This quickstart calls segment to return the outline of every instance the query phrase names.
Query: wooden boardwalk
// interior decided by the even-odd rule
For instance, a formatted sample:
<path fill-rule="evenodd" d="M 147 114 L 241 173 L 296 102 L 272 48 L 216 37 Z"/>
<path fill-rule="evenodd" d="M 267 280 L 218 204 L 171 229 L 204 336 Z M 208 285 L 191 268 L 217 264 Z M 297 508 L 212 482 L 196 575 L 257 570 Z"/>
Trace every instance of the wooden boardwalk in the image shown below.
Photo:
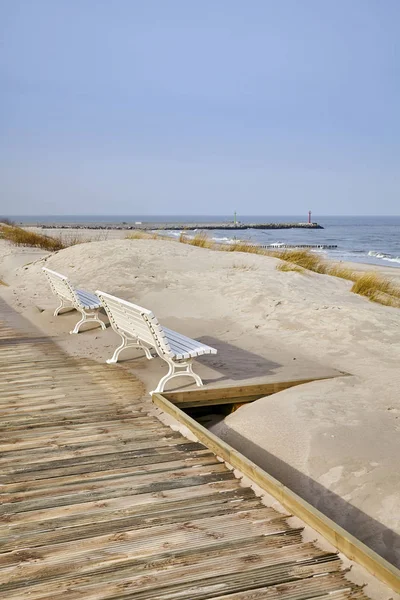
<path fill-rule="evenodd" d="M 0 389 L 1 435 L 0 599 L 101 600 L 121 599 L 148 600 L 304 600 L 310 598 L 344 600 L 361 600 L 367 598 L 361 590 L 347 580 L 339 556 L 320 550 L 311 543 L 302 543 L 301 530 L 291 528 L 282 515 L 267 507 L 200 443 L 190 442 L 146 413 L 143 407 L 141 384 L 123 369 L 68 357 L 49 339 L 27 330 L 0 300 Z"/>

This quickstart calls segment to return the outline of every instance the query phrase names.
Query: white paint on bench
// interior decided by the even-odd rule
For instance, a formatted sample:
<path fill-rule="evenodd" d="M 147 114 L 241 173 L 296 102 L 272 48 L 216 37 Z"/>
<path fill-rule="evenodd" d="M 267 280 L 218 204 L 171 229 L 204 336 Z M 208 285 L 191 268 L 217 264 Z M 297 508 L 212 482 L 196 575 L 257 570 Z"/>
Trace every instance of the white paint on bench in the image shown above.
<path fill-rule="evenodd" d="M 48 280 L 53 294 L 60 298 L 60 304 L 54 312 L 54 316 L 58 315 L 61 309 L 71 306 L 80 312 L 82 316 L 81 320 L 76 324 L 74 328 L 70 333 L 77 334 L 82 324 L 86 322 L 96 322 L 101 326 L 103 330 L 106 328 L 104 323 L 99 319 L 98 312 L 102 306 L 98 297 L 94 294 L 85 290 L 80 289 L 76 289 L 72 286 L 67 277 L 50 269 L 43 267 L 42 269 Z"/>
<path fill-rule="evenodd" d="M 97 290 L 96 293 L 105 309 L 113 329 L 122 339 L 122 343 L 115 351 L 111 359 L 107 360 L 109 364 L 117 362 L 119 355 L 125 348 L 134 347 L 142 349 L 145 353 L 148 359 L 153 358 L 149 348 L 154 348 L 159 356 L 169 364 L 169 371 L 159 382 L 155 392 L 163 392 L 167 382 L 175 377 L 184 376 L 193 377 L 199 387 L 203 385 L 201 378 L 192 371 L 192 359 L 205 354 L 216 354 L 217 350 L 198 341 L 194 340 L 162 326 L 151 311 L 101 291 Z"/>

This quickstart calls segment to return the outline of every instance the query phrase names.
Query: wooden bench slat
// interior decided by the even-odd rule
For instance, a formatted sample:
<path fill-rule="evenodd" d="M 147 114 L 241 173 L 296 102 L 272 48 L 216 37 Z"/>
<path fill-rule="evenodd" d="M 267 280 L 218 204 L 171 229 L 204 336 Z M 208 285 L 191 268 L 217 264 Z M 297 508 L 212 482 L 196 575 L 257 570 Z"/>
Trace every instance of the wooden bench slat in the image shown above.
<path fill-rule="evenodd" d="M 176 332 L 167 328 L 163 327 L 166 334 L 168 340 L 170 344 L 187 351 L 189 354 L 194 353 L 198 354 L 199 353 L 204 354 L 208 353 L 211 354 L 215 354 L 218 352 L 213 348 L 196 340 L 191 339 Z"/>
<path fill-rule="evenodd" d="M 96 295 L 86 291 L 85 290 L 77 289 L 76 292 L 79 298 L 85 306 L 85 308 L 89 308 L 94 309 L 99 308 L 101 307 L 101 303 L 99 299 Z"/>

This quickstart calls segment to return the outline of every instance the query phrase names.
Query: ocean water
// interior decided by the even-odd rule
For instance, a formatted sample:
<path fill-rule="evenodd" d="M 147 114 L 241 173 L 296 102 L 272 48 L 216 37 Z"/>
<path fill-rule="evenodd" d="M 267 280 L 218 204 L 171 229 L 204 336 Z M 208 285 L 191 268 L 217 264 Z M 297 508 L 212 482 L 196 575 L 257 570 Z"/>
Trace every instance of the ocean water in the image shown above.
<path fill-rule="evenodd" d="M 337 249 L 318 251 L 333 259 L 398 267 L 400 268 L 400 216 L 385 217 L 335 216 L 319 216 L 313 214 L 312 220 L 325 228 L 320 230 L 295 229 L 287 230 L 242 230 L 233 232 L 225 230 L 213 230 L 206 233 L 217 242 L 228 242 L 234 239 L 246 240 L 262 244 L 280 243 L 295 244 L 321 244 L 338 245 Z M 234 216 L 184 215 L 158 215 L 154 216 L 138 215 L 77 215 L 49 216 L 20 216 L 10 217 L 18 223 L 27 224 L 82 224 L 110 226 L 126 224 L 133 225 L 135 221 L 165 223 L 214 223 L 232 221 Z M 242 223 L 296 222 L 306 222 L 306 215 L 293 215 L 291 216 L 237 216 L 238 220 Z M 170 232 L 171 235 L 179 235 L 179 232 Z"/>

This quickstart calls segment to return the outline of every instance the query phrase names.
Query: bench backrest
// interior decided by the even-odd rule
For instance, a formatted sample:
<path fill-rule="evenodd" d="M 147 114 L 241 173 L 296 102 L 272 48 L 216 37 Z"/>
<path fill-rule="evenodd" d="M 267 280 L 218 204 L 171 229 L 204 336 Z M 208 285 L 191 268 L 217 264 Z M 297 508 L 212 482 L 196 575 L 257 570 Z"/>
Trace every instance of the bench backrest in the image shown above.
<path fill-rule="evenodd" d="M 163 355 L 172 356 L 173 354 L 162 327 L 153 313 L 149 310 L 124 300 L 101 291 L 97 290 L 96 294 L 100 299 L 109 319 L 113 329 L 138 338 L 155 348 L 159 354 Z"/>
<path fill-rule="evenodd" d="M 80 304 L 76 294 L 67 277 L 49 269 L 45 267 L 41 267 L 46 276 L 50 284 L 53 294 L 60 296 L 76 304 Z"/>

